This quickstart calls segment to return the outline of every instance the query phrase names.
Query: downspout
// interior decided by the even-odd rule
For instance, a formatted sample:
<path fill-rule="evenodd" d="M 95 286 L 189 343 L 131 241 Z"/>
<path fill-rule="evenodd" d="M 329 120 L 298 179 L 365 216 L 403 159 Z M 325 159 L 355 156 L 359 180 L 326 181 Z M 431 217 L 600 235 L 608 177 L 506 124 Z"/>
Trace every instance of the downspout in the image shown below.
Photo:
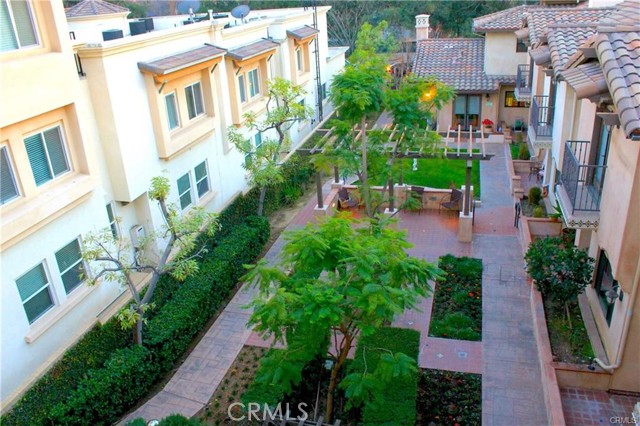
<path fill-rule="evenodd" d="M 606 365 L 603 361 L 598 358 L 594 358 L 594 360 L 601 368 L 610 373 L 611 373 L 621 365 L 622 358 L 626 344 L 628 332 L 630 327 L 631 319 L 633 312 L 633 306 L 636 300 L 638 285 L 640 281 L 640 262 L 638 262 L 634 279 L 633 287 L 631 293 L 629 301 L 629 306 L 627 309 L 624 321 L 621 341 L 620 341 L 617 353 L 615 364 Z"/>

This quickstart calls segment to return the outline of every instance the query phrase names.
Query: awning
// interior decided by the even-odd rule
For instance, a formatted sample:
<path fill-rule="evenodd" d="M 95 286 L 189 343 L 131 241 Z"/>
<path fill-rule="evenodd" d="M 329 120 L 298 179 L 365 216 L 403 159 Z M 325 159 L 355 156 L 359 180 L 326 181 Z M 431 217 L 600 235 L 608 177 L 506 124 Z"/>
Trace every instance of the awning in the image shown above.
<path fill-rule="evenodd" d="M 265 39 L 231 50 L 226 54 L 235 61 L 239 62 L 243 62 L 271 52 L 276 49 L 279 45 L 277 42 L 269 39 Z"/>
<path fill-rule="evenodd" d="M 143 72 L 153 74 L 156 81 L 160 83 L 165 82 L 194 71 L 208 67 L 220 61 L 226 52 L 224 49 L 209 45 L 200 47 L 168 56 L 148 62 L 138 62 L 138 68 Z"/>
<path fill-rule="evenodd" d="M 287 30 L 287 34 L 294 39 L 299 42 L 305 41 L 309 39 L 319 33 L 319 30 L 307 25 L 291 30 Z"/>

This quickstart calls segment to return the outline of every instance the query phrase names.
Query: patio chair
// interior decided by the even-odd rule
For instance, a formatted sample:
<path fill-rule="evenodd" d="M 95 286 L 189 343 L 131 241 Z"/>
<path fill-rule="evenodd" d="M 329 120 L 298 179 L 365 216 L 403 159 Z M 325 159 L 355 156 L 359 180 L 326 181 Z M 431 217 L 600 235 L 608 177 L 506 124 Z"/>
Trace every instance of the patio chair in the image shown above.
<path fill-rule="evenodd" d="M 411 203 L 417 207 L 409 209 L 412 211 L 417 211 L 420 215 L 423 207 L 423 201 L 424 187 L 416 186 L 411 186 L 408 196 L 416 201 Z"/>
<path fill-rule="evenodd" d="M 447 201 L 441 202 L 439 206 L 439 213 L 443 207 L 448 210 L 457 211 L 459 214 L 461 207 L 463 195 L 461 191 L 456 189 L 452 189 L 451 192 L 450 199 Z"/>
<path fill-rule="evenodd" d="M 351 196 L 346 188 L 341 188 L 338 193 L 338 209 L 348 209 L 353 207 L 357 207 L 360 203 L 356 199 L 351 197 Z"/>

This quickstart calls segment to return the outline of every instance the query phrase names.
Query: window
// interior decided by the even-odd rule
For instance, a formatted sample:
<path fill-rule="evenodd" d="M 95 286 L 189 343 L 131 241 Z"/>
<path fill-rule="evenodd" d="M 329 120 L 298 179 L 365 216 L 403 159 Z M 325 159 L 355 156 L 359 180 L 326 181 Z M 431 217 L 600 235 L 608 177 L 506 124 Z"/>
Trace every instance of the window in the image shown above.
<path fill-rule="evenodd" d="M 606 295 L 608 290 L 613 290 L 613 287 L 619 285 L 613 277 L 610 263 L 603 249 L 601 250 L 598 262 L 596 277 L 594 285 L 599 298 L 601 307 L 607 321 L 607 324 L 610 325 L 615 303 L 610 304 L 607 299 Z"/>
<path fill-rule="evenodd" d="M 327 92 L 326 83 L 323 83 L 321 87 L 321 96 L 324 101 L 327 97 Z"/>
<path fill-rule="evenodd" d="M 4 52 L 37 45 L 38 43 L 29 2 L 25 1 L 12 1 L 2 0 L 0 6 L 0 51 Z"/>
<path fill-rule="evenodd" d="M 114 208 L 113 203 L 108 203 L 106 206 L 107 216 L 108 214 L 109 225 L 113 238 L 117 239 L 119 235 L 119 230 Z"/>
<path fill-rule="evenodd" d="M 177 184 L 178 188 L 180 204 L 182 210 L 186 209 L 189 206 L 193 203 L 191 192 L 191 183 L 189 173 L 187 173 L 181 177 L 177 180 Z"/>
<path fill-rule="evenodd" d="M 298 102 L 300 106 L 304 109 L 305 105 L 305 99 L 302 99 L 302 100 Z M 296 121 L 299 123 L 303 123 L 305 119 L 301 118 Z"/>
<path fill-rule="evenodd" d="M 185 93 L 187 102 L 187 106 L 189 119 L 192 119 L 204 113 L 204 106 L 200 81 L 185 87 Z"/>
<path fill-rule="evenodd" d="M 263 133 L 259 132 L 255 134 L 253 138 L 254 146 L 257 148 L 261 146 L 262 144 L 262 134 Z"/>
<path fill-rule="evenodd" d="M 527 46 L 523 40 L 518 39 L 517 41 L 516 48 L 516 52 L 519 53 L 526 53 L 528 50 Z"/>
<path fill-rule="evenodd" d="M 259 74 L 257 68 L 252 70 L 247 73 L 249 86 L 249 97 L 252 98 L 258 95 L 260 93 Z"/>
<path fill-rule="evenodd" d="M 179 127 L 180 125 L 177 106 L 176 97 L 175 93 L 171 93 L 167 95 L 166 94 L 165 99 L 169 129 L 172 130 Z"/>
<path fill-rule="evenodd" d="M 297 48 L 295 52 L 296 52 L 296 64 L 298 72 L 303 72 L 304 70 L 303 58 L 302 54 L 302 50 L 299 48 Z"/>
<path fill-rule="evenodd" d="M 196 166 L 194 170 L 196 186 L 197 190 L 198 197 L 200 198 L 210 190 L 209 180 L 206 161 Z"/>
<path fill-rule="evenodd" d="M 9 157 L 7 146 L 0 147 L 0 185 L 1 189 L 0 206 L 16 198 L 19 195 L 13 171 Z"/>
<path fill-rule="evenodd" d="M 526 102 L 522 101 L 518 101 L 515 96 L 515 92 L 513 91 L 506 91 L 505 94 L 505 101 L 504 106 L 507 107 L 515 107 L 522 108 L 526 107 Z"/>
<path fill-rule="evenodd" d="M 50 291 L 50 284 L 45 271 L 44 264 L 40 264 L 16 280 L 17 286 L 29 323 L 32 323 L 53 306 L 53 300 Z"/>
<path fill-rule="evenodd" d="M 252 152 L 245 155 L 245 167 L 246 167 L 250 166 L 252 159 L 255 154 L 256 149 L 262 145 L 262 132 L 258 132 L 252 136 L 251 138 L 252 146 L 255 148 Z"/>
<path fill-rule="evenodd" d="M 70 170 L 64 145 L 60 125 L 30 136 L 24 139 L 25 146 L 35 181 L 36 185 L 41 185 L 61 175 Z"/>
<path fill-rule="evenodd" d="M 55 255 L 58 266 L 65 291 L 68 294 L 82 283 L 85 275 L 85 270 L 81 255 L 79 240 L 75 239 L 57 252 Z"/>
<path fill-rule="evenodd" d="M 238 75 L 238 82 L 240 94 L 240 99 L 242 103 L 245 103 L 247 100 L 245 85 L 245 80 L 244 75 L 240 75 L 239 77 Z"/>

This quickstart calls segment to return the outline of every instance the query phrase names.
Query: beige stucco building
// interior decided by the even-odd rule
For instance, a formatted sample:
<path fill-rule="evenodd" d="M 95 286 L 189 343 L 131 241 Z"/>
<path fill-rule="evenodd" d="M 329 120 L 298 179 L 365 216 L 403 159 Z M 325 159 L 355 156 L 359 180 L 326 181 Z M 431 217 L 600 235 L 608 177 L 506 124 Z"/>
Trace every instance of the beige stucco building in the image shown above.
<path fill-rule="evenodd" d="M 243 156 L 227 141 L 226 128 L 234 124 L 256 144 L 270 135 L 249 134 L 243 125 L 243 113 L 251 111 L 259 115 L 264 112 L 269 79 L 280 76 L 304 87 L 307 93 L 298 100 L 316 111 L 312 118 L 294 124 L 289 132 L 295 148 L 333 111 L 325 95 L 333 75 L 343 69 L 345 48 L 328 48 L 326 25 L 329 7 L 253 11 L 246 19 L 211 14 L 159 17 L 144 21 L 127 19 L 127 9 L 99 0 L 86 0 L 65 11 L 60 1 L 3 2 L 9 13 L 2 16 L 3 38 L 0 53 L 0 86 L 3 102 L 0 118 L 0 169 L 2 184 L 0 244 L 2 268 L 1 306 L 2 358 L 1 400 L 4 409 L 51 365 L 63 352 L 97 322 L 107 320 L 129 297 L 117 284 L 106 282 L 89 288 L 83 281 L 85 266 L 80 257 L 80 244 L 85 233 L 108 227 L 119 237 L 133 240 L 162 226 L 162 217 L 146 192 L 153 176 L 165 175 L 171 183 L 171 199 L 183 213 L 196 205 L 217 212 L 248 187 Z"/>

